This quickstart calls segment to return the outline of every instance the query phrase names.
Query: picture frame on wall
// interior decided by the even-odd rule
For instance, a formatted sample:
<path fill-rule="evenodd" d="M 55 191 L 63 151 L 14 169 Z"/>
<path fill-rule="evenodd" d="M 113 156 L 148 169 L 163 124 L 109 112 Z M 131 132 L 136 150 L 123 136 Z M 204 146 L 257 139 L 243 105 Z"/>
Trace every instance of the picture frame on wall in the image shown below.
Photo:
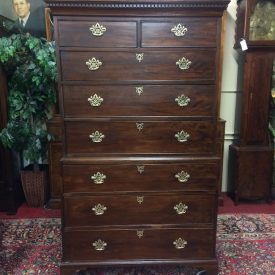
<path fill-rule="evenodd" d="M 46 6 L 45 2 L 42 0 L 0 0 L 0 7 L 1 27 L 6 28 L 11 33 L 28 33 L 38 38 L 44 38 L 48 40 L 52 40 L 52 30 L 50 17 L 50 13 Z"/>

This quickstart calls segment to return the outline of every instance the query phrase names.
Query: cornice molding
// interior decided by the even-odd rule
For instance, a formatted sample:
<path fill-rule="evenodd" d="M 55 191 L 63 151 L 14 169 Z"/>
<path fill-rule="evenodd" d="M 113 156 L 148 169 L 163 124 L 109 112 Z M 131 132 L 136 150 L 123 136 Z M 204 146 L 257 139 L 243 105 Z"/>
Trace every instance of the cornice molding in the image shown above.
<path fill-rule="evenodd" d="M 154 2 L 129 2 L 119 3 L 116 1 L 102 2 L 96 1 L 90 2 L 92 1 L 65 1 L 45 0 L 49 8 L 79 8 L 110 9 L 172 9 L 187 8 L 191 9 L 204 8 L 214 8 L 225 9 L 229 2 L 229 0 L 217 1 L 191 1 L 185 2 L 183 1 L 171 3 L 163 1 L 158 3 Z"/>

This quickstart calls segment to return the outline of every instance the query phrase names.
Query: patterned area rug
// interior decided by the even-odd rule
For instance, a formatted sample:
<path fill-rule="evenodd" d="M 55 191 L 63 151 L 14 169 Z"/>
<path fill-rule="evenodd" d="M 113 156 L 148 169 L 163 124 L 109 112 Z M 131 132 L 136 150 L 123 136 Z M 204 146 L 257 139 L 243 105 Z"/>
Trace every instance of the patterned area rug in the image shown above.
<path fill-rule="evenodd" d="M 269 275 L 274 274 L 275 266 L 275 215 L 264 214 L 242 215 L 219 215 L 218 220 L 217 247 L 217 254 L 219 262 L 219 275 Z M 3 242 L 0 254 L 0 274 L 16 275 L 23 274 L 28 275 L 45 274 L 54 275 L 59 274 L 59 265 L 61 257 L 61 248 L 60 219 L 55 218 L 37 219 L 3 220 L 4 226 L 3 231 Z M 144 275 L 176 275 L 193 274 L 181 268 L 177 267 L 170 267 L 168 270 L 161 267 L 144 267 L 139 269 L 127 268 L 120 268 L 113 270 L 95 271 L 94 275 Z"/>
<path fill-rule="evenodd" d="M 270 275 L 275 274 L 275 215 L 265 214 L 242 215 L 219 215 L 218 220 L 217 247 L 217 255 L 219 262 L 220 275 Z"/>

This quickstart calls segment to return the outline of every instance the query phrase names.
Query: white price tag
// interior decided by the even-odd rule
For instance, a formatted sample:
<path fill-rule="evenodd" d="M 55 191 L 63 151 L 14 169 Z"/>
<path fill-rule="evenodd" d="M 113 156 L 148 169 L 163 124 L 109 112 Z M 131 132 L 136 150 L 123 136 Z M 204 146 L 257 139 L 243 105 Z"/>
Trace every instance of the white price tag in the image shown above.
<path fill-rule="evenodd" d="M 248 48 L 247 44 L 245 39 L 241 39 L 240 42 L 241 47 L 242 51 L 246 51 Z"/>

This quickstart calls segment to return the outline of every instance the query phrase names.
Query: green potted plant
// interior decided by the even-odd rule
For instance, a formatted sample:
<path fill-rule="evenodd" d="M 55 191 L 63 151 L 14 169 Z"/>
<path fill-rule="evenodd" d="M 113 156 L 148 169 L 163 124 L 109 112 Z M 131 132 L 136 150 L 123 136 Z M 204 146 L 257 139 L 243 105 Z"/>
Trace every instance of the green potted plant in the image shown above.
<path fill-rule="evenodd" d="M 21 176 L 23 188 L 27 202 L 29 206 L 40 206 L 44 203 L 45 191 L 44 183 L 46 176 L 45 171 L 41 170 L 41 164 L 47 157 L 47 144 L 52 138 L 47 131 L 46 126 L 46 122 L 49 118 L 50 109 L 54 106 L 56 99 L 56 89 L 57 73 L 54 44 L 51 42 L 34 37 L 28 34 L 14 34 L 9 37 L 4 37 L 0 38 L 0 63 L 5 72 L 6 72 L 9 92 L 8 97 L 8 122 L 6 127 L 0 133 L 0 140 L 5 148 L 7 147 L 19 153 L 22 159 L 28 161 L 31 167 L 30 172 L 22 164 Z M 35 191 L 36 186 L 40 195 Z M 29 179 L 34 179 L 33 184 Z"/>

